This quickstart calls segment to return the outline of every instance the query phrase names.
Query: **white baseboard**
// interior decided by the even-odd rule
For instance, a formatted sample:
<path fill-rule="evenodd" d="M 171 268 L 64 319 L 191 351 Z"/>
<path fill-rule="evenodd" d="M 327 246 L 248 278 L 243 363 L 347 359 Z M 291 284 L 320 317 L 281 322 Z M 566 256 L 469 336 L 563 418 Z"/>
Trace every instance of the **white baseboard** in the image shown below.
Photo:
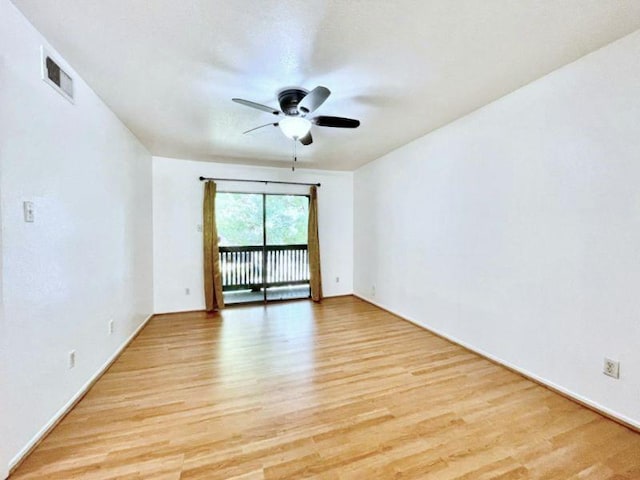
<path fill-rule="evenodd" d="M 190 310 L 175 310 L 158 312 L 154 312 L 154 315 L 163 315 L 182 314 L 204 312 L 206 311 L 204 306 L 198 309 Z M 262 304 L 260 300 L 255 302 L 249 302 L 245 304 L 241 303 L 233 304 L 227 306 L 229 307 L 248 307 Z M 354 295 L 352 291 L 347 293 L 340 293 L 328 295 L 323 296 L 323 299 L 351 296 Z M 273 304 L 290 301 L 311 300 L 311 299 L 306 297 L 304 298 L 295 298 L 282 300 L 278 300 Z"/>
<path fill-rule="evenodd" d="M 119 357 L 122 352 L 146 325 L 153 316 L 151 313 L 108 359 L 102 366 L 81 388 L 34 436 L 9 463 L 7 472 L 3 479 L 20 464 L 32 451 L 37 445 L 59 422 L 76 404 L 88 391 L 113 363 Z"/>
<path fill-rule="evenodd" d="M 363 295 L 355 293 L 353 295 L 358 298 L 389 312 L 398 317 L 445 339 L 511 370 L 518 373 L 523 376 L 547 387 L 591 409 L 624 425 L 637 431 L 640 431 L 640 422 L 632 419 L 620 413 L 603 406 L 596 402 L 537 375 L 529 371 L 475 347 L 457 338 L 433 328 L 429 326 Z"/>
<path fill-rule="evenodd" d="M 323 299 L 335 298 L 351 296 L 355 295 L 353 293 L 353 292 L 348 292 L 350 293 L 340 293 L 328 295 L 323 296 Z"/>

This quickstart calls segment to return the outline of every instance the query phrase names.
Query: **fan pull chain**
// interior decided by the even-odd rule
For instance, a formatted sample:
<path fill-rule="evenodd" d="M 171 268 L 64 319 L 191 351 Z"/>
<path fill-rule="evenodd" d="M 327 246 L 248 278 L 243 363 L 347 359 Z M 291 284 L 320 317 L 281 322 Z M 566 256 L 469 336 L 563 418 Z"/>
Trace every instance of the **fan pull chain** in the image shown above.
<path fill-rule="evenodd" d="M 297 161 L 297 139 L 294 138 L 293 141 L 293 156 L 292 167 L 292 171 L 295 171 L 295 165 Z"/>

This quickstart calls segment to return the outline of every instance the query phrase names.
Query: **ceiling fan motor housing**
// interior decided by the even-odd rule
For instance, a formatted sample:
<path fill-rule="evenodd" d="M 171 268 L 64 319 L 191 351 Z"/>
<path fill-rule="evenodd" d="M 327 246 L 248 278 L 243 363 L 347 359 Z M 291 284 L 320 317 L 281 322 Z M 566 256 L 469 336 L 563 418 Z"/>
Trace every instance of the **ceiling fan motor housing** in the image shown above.
<path fill-rule="evenodd" d="M 291 89 L 286 89 L 278 93 L 278 99 L 281 110 L 287 115 L 297 116 L 301 112 L 299 112 L 297 107 L 301 100 L 306 96 L 308 92 L 302 89 L 293 88 Z"/>

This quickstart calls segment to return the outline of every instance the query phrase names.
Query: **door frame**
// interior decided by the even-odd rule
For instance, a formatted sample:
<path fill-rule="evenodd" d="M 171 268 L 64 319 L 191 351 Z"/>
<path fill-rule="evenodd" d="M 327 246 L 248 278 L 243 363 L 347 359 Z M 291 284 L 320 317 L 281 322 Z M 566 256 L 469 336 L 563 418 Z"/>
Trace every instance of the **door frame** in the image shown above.
<path fill-rule="evenodd" d="M 228 304 L 231 307 L 249 305 L 263 304 L 281 302 L 303 300 L 307 300 L 311 298 L 310 284 L 309 287 L 309 296 L 291 299 L 267 299 L 267 238 L 266 215 L 266 200 L 267 196 L 291 196 L 306 197 L 309 204 L 311 200 L 310 194 L 269 193 L 261 192 L 233 191 L 224 190 L 216 192 L 222 194 L 237 194 L 258 195 L 262 195 L 262 228 L 263 232 L 262 247 L 262 287 L 263 299 L 245 302 Z M 308 247 L 308 238 L 306 244 Z"/>

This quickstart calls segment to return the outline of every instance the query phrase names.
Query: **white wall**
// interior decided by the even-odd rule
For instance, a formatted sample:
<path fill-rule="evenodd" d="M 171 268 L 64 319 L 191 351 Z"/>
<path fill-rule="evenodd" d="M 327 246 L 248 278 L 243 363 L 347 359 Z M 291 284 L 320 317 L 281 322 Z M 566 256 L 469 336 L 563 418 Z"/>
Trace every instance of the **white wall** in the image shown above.
<path fill-rule="evenodd" d="M 573 394 L 640 427 L 640 32 L 635 33 L 551 74 L 466 117 L 417 140 L 357 170 L 354 177 L 355 247 L 355 292 L 418 323 L 450 337 Z M 621 361 L 621 378 L 616 381 L 601 374 L 604 356 Z"/>
<path fill-rule="evenodd" d="M 339 172 L 299 169 L 293 172 L 288 168 L 278 168 L 243 166 L 221 163 L 201 162 L 154 157 L 153 162 L 154 285 L 155 313 L 204 309 L 202 261 L 202 233 L 196 229 L 202 222 L 203 184 L 198 180 L 199 176 L 321 183 L 318 193 L 318 215 L 324 295 L 331 296 L 352 293 L 353 253 L 353 174 L 349 172 Z M 218 191 L 231 191 L 277 193 L 308 193 L 308 187 L 224 182 L 218 182 Z M 186 287 L 190 289 L 190 295 L 185 294 Z M 336 277 L 340 277 L 340 282 L 336 283 Z"/>
<path fill-rule="evenodd" d="M 2 225 L 2 275 L 6 342 L 3 346 L 3 362 L 8 371 L 0 390 L 3 422 L 0 443 L 2 469 L 9 458 L 15 460 L 38 434 L 99 370 L 152 311 L 152 267 L 151 156 L 137 140 L 79 77 L 75 75 L 76 103 L 71 104 L 40 79 L 40 45 L 46 42 L 8 0 L 0 0 L 0 146 Z M 24 223 L 21 203 L 26 199 L 35 202 L 36 223 Z M 68 367 L 68 353 L 72 349 L 77 351 L 77 365 L 72 371 Z M 115 319 L 115 334 L 108 335 L 108 319 Z"/>
<path fill-rule="evenodd" d="M 6 386 L 9 385 L 8 372 L 7 368 L 9 360 L 7 353 L 8 348 L 6 324 L 4 315 L 3 282 L 3 264 L 1 251 L 3 251 L 2 238 L 2 216 L 3 206 L 0 201 L 0 479 L 7 477 L 9 470 L 9 463 L 11 459 L 11 455 L 8 447 L 2 439 L 4 432 L 8 431 L 8 424 L 9 420 L 8 411 L 8 396 L 6 393 Z M 0 63 L 0 90 L 3 83 L 2 68 Z M 2 181 L 2 170 L 0 167 L 0 186 Z"/>

